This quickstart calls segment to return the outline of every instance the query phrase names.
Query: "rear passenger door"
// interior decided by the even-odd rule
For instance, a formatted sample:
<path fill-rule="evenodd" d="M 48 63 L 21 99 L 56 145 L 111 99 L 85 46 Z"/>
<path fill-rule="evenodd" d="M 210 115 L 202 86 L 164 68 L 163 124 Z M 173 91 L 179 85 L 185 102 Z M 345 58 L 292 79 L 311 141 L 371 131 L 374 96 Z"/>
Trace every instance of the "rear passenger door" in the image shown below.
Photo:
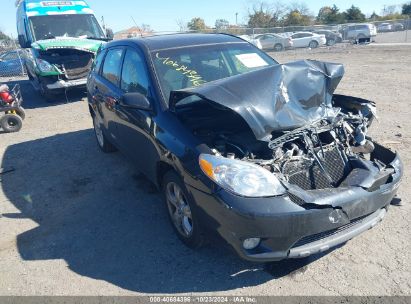
<path fill-rule="evenodd" d="M 125 49 L 121 47 L 115 47 L 117 48 L 108 49 L 105 57 L 100 76 L 96 80 L 94 86 L 94 90 L 100 113 L 103 121 L 102 122 L 106 130 L 106 134 L 114 144 L 118 144 L 118 133 L 117 129 L 118 119 L 115 111 L 116 109 L 116 104 L 118 104 L 122 96 L 122 92 L 120 88 L 121 68 Z"/>

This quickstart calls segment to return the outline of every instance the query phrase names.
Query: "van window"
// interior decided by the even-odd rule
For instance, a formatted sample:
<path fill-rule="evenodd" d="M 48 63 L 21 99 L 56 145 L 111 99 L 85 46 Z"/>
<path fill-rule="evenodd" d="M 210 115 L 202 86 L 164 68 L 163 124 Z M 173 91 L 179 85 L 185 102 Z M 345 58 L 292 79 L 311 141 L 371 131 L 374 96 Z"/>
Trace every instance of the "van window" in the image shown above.
<path fill-rule="evenodd" d="M 121 62 L 123 53 L 123 49 L 113 49 L 108 51 L 104 62 L 102 74 L 103 77 L 112 83 L 117 86 L 119 85 Z"/>

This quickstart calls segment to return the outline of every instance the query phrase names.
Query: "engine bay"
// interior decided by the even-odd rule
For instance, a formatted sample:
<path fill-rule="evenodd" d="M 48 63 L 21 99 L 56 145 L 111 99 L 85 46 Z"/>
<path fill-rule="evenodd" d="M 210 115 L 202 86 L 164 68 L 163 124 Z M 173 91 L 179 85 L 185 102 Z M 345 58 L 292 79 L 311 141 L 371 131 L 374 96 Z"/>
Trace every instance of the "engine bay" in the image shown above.
<path fill-rule="evenodd" d="M 373 156 L 377 146 L 367 134 L 368 130 L 376 116 L 375 103 L 366 100 L 340 95 L 334 95 L 333 102 L 338 113 L 334 119 L 322 119 L 314 123 L 297 129 L 274 132 L 269 142 L 257 140 L 250 128 L 238 114 L 231 110 L 207 101 L 194 103 L 180 108 L 177 113 L 181 121 L 192 130 L 193 135 L 209 146 L 215 155 L 248 162 L 258 165 L 273 173 L 284 183 L 305 191 L 354 186 L 360 186 L 371 191 L 388 182 L 393 170 L 387 167 L 388 163 L 382 161 Z M 298 197 L 294 197 L 295 202 L 302 203 Z M 367 182 L 371 175 L 374 182 Z"/>

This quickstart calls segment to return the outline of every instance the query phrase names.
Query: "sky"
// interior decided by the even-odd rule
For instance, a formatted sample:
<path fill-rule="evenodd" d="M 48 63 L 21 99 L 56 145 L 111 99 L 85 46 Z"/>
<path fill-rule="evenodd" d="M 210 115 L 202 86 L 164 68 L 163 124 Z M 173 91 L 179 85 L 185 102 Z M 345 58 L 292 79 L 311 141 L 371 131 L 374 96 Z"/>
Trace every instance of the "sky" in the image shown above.
<path fill-rule="evenodd" d="M 247 19 L 247 15 L 248 7 L 252 6 L 253 1 L 237 0 L 168 0 L 150 0 L 146 1 L 138 0 L 87 0 L 89 4 L 94 11 L 99 21 L 104 17 L 107 27 L 111 27 L 115 32 L 135 26 L 132 16 L 138 25 L 149 24 L 154 31 L 173 31 L 178 30 L 177 20 L 182 20 L 187 23 L 192 17 L 201 17 L 205 20 L 207 25 L 214 26 L 216 19 L 225 19 L 234 25 L 236 21 L 236 13 L 238 13 L 238 23 L 245 23 Z M 319 9 L 324 6 L 330 5 L 334 3 L 343 11 L 350 7 L 352 4 L 359 7 L 366 15 L 370 15 L 374 11 L 380 15 L 385 5 L 397 5 L 401 4 L 406 0 L 381 0 L 365 1 L 353 0 L 349 1 L 337 0 L 331 1 L 315 0 L 303 1 L 316 16 Z M 1 9 L 2 15 L 0 19 L 0 29 L 10 35 L 16 36 L 15 5 L 14 7 L 15 0 L 2 0 Z M 290 1 L 281 1 L 285 4 Z"/>

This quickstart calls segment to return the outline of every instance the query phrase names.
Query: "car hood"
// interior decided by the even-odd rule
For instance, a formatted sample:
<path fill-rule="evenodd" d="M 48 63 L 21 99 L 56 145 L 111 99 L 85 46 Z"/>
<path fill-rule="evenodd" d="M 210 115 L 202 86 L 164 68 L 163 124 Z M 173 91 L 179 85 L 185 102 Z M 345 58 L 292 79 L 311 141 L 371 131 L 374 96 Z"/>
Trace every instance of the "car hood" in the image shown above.
<path fill-rule="evenodd" d="M 178 102 L 190 96 L 195 95 L 207 100 L 224 106 L 240 114 L 250 127 L 257 139 L 267 141 L 271 139 L 273 132 L 290 130 L 308 125 L 323 118 L 332 118 L 337 115 L 338 109 L 334 108 L 332 102 L 333 94 L 344 74 L 344 65 L 308 60 L 272 66 L 255 71 L 207 83 L 201 86 L 171 92 L 170 99 L 170 109 L 173 110 Z"/>
<path fill-rule="evenodd" d="M 45 51 L 52 49 L 73 49 L 95 53 L 96 53 L 103 42 L 99 40 L 86 39 L 76 38 L 66 37 L 68 38 L 61 38 L 42 40 L 37 41 L 32 44 L 33 48 Z"/>

